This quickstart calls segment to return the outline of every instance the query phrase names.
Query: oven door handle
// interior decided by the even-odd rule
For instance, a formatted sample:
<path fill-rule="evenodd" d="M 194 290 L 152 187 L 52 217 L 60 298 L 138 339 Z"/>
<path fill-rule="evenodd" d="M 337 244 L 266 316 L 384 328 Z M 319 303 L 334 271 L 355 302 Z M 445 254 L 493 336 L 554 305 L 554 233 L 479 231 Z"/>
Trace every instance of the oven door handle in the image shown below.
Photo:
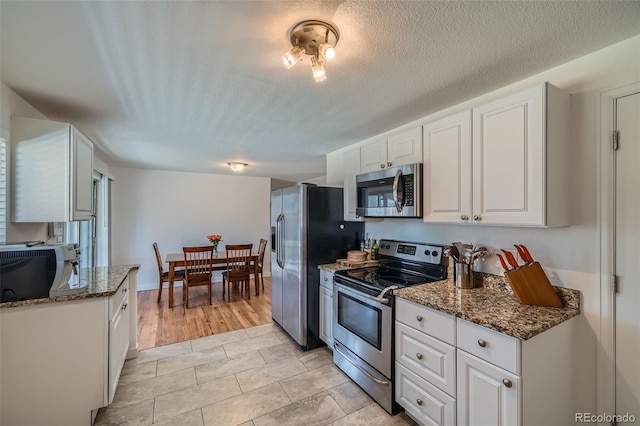
<path fill-rule="evenodd" d="M 374 381 L 374 382 L 383 386 L 389 386 L 391 382 L 387 381 L 384 381 L 376 378 L 369 373 L 356 363 L 346 354 L 342 351 L 340 350 L 338 345 L 334 345 L 334 350 L 335 350 L 341 354 L 347 361 L 355 367 L 362 373 L 367 376 L 370 380 Z"/>
<path fill-rule="evenodd" d="M 404 190 L 401 192 L 403 193 L 402 200 L 399 200 L 398 193 L 398 189 L 399 183 L 402 178 L 403 174 L 402 170 L 398 170 L 394 179 L 393 186 L 393 196 L 394 202 L 397 212 L 402 212 L 404 205 Z"/>
<path fill-rule="evenodd" d="M 385 294 L 388 289 L 382 293 L 382 295 L 378 296 L 371 296 L 366 294 L 354 292 L 348 287 L 337 282 L 334 276 L 334 281 L 339 291 L 348 294 L 357 299 L 361 301 L 370 300 L 379 304 L 389 305 L 389 299 L 385 297 L 380 297 Z"/>

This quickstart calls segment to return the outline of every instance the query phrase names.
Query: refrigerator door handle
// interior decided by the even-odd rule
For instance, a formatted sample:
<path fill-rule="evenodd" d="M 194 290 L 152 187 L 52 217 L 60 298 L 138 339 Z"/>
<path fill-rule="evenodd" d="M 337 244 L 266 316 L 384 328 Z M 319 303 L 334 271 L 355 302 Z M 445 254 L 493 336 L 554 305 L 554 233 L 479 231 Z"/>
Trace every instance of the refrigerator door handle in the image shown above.
<path fill-rule="evenodd" d="M 276 226 L 276 233 L 277 237 L 276 248 L 276 258 L 278 266 L 283 269 L 284 267 L 284 255 L 283 257 L 284 252 L 283 241 L 281 223 L 284 217 L 283 214 L 280 214 L 277 219 Z"/>

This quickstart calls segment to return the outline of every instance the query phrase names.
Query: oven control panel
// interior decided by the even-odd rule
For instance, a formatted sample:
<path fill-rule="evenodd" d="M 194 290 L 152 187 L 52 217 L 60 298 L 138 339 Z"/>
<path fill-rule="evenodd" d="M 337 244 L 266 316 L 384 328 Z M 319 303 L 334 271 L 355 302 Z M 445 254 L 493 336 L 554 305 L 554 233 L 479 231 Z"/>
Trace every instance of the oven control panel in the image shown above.
<path fill-rule="evenodd" d="M 407 242 L 403 242 L 391 240 L 386 240 L 382 239 L 379 244 L 379 254 L 381 255 L 409 260 L 420 262 L 426 262 L 439 265 L 442 261 L 443 246 Z"/>

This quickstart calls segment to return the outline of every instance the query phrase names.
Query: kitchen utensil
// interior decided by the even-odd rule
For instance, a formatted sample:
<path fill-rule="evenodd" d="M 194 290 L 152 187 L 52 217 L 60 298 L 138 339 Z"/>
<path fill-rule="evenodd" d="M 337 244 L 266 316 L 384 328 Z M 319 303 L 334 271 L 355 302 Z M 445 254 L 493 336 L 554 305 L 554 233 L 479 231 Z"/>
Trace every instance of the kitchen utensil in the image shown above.
<path fill-rule="evenodd" d="M 528 257 L 520 245 L 514 244 L 514 246 L 516 249 L 519 255 L 525 263 L 532 263 L 527 259 L 529 259 Z"/>
<path fill-rule="evenodd" d="M 497 253 L 496 254 L 500 261 L 501 265 L 505 271 L 508 271 L 509 269 L 504 259 L 501 254 Z"/>
<path fill-rule="evenodd" d="M 466 289 L 474 287 L 473 272 L 471 264 L 460 262 L 456 262 L 454 271 L 455 275 L 455 283 L 456 287 Z"/>
<path fill-rule="evenodd" d="M 455 262 L 458 263 L 460 260 L 460 253 L 458 249 L 455 245 L 457 243 L 451 243 L 454 244 L 449 247 L 450 253 Z"/>
<path fill-rule="evenodd" d="M 516 259 L 515 258 L 512 253 L 507 250 L 503 249 L 502 250 L 502 251 L 504 254 L 507 261 L 513 268 L 513 269 L 517 269 L 519 266 Z"/>
<path fill-rule="evenodd" d="M 520 245 L 521 248 L 527 257 L 529 262 L 533 263 L 534 261 L 534 260 L 528 249 L 525 245 Z"/>

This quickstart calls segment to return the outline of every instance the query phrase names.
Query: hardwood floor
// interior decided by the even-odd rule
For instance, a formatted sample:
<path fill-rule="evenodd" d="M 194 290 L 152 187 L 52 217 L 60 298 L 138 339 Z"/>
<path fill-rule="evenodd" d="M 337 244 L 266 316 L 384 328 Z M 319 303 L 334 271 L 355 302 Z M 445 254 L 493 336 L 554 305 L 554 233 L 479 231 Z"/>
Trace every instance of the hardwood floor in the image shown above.
<path fill-rule="evenodd" d="M 174 292 L 175 304 L 173 308 L 168 308 L 168 290 L 163 290 L 161 303 L 157 304 L 157 290 L 149 290 L 138 292 L 138 331 L 139 349 L 145 349 L 259 325 L 271 323 L 271 282 L 269 277 L 264 277 L 265 290 L 255 297 L 253 279 L 250 286 L 251 290 L 251 299 L 247 300 L 245 295 L 241 295 L 238 287 L 232 288 L 231 301 L 222 298 L 222 282 L 213 282 L 212 306 L 208 304 L 208 295 L 206 287 L 200 287 L 190 288 L 190 309 L 186 309 L 182 302 L 182 288 L 177 286 Z"/>

